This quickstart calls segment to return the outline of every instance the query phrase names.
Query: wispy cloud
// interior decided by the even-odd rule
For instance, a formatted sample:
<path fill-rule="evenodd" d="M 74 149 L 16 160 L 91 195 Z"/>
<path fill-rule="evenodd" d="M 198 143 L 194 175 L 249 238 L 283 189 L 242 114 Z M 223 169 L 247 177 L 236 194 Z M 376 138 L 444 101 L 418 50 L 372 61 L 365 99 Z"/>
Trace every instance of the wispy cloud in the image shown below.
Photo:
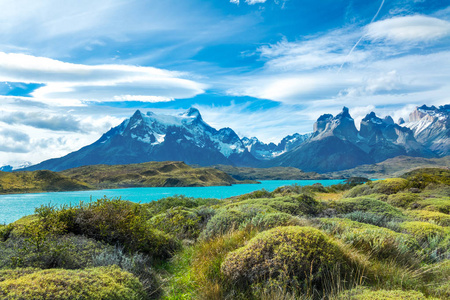
<path fill-rule="evenodd" d="M 121 101 L 134 100 L 154 102 L 177 98 L 188 98 L 204 92 L 206 85 L 186 78 L 190 74 L 149 67 L 140 67 L 128 65 L 88 65 L 68 63 L 52 59 L 22 54 L 0 52 L 0 81 L 35 83 L 46 84 L 31 94 L 38 99 L 74 99 L 88 101 L 109 101 L 117 99 Z M 59 104 L 64 105 L 64 100 Z"/>
<path fill-rule="evenodd" d="M 377 40 L 384 39 L 393 42 L 399 43 L 410 42 L 425 42 L 434 41 L 445 37 L 450 36 L 450 22 L 438 18 L 420 15 L 416 15 L 412 16 L 407 16 L 388 19 L 373 23 L 367 26 L 366 31 L 367 37 L 372 40 Z"/>

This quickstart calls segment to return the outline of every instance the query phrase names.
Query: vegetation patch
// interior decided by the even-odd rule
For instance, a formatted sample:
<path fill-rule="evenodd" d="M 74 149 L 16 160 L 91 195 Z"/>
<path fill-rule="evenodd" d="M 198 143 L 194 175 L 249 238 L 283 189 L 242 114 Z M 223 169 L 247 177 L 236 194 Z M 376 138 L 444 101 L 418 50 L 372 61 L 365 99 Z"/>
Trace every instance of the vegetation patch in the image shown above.
<path fill-rule="evenodd" d="M 399 178 L 392 178 L 388 179 L 375 181 L 370 181 L 363 185 L 359 185 L 351 189 L 346 195 L 348 198 L 355 197 L 364 195 L 377 194 L 382 194 L 389 195 L 397 193 L 408 188 L 409 186 L 409 182 L 407 179 Z"/>
<path fill-rule="evenodd" d="M 0 272 L 0 296 L 4 299 L 116 299 L 142 299 L 146 297 L 141 284 L 138 279 L 131 274 L 123 271 L 117 266 L 105 267 L 93 268 L 82 270 L 66 270 L 62 269 L 36 270 L 27 269 L 23 270 L 18 269 L 14 270 L 4 270 Z"/>
<path fill-rule="evenodd" d="M 405 217 L 401 210 L 392 206 L 391 205 L 380 200 L 378 200 L 368 196 L 361 197 L 349 198 L 344 198 L 337 201 L 331 202 L 329 206 L 337 210 L 337 212 L 344 214 L 349 213 L 356 211 L 369 212 L 386 218 L 390 220 L 400 219 L 405 219 Z"/>
<path fill-rule="evenodd" d="M 307 280 L 317 283 L 322 277 L 326 269 L 330 268 L 336 264 L 343 261 L 343 254 L 336 243 L 321 231 L 311 227 L 287 226 L 289 227 L 278 227 L 258 234 L 243 247 L 228 254 L 221 267 L 223 274 L 237 286 L 245 289 L 252 285 L 270 280 L 283 284 L 294 284 L 296 288 L 305 286 Z"/>
<path fill-rule="evenodd" d="M 391 290 L 372 290 L 365 288 L 361 288 L 349 291 L 343 293 L 337 297 L 337 300 L 343 300 L 347 299 L 358 300 L 438 300 L 438 298 L 426 297 L 423 293 L 416 291 Z"/>
<path fill-rule="evenodd" d="M 443 213 L 434 211 L 422 210 L 410 210 L 405 212 L 407 215 L 419 220 L 435 223 L 438 225 L 445 226 L 450 226 L 450 215 L 448 214 Z"/>

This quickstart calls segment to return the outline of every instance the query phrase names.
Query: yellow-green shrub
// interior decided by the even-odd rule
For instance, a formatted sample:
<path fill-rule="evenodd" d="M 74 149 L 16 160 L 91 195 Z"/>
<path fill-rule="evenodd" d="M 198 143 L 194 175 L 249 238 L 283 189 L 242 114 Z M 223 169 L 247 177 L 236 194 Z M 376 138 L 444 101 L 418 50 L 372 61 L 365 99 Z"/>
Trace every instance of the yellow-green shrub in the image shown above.
<path fill-rule="evenodd" d="M 348 299 L 355 300 L 428 300 L 440 300 L 437 298 L 427 297 L 420 292 L 416 291 L 390 290 L 371 290 L 363 288 L 360 288 L 344 292 L 338 296 L 336 300 L 344 300 Z"/>
<path fill-rule="evenodd" d="M 418 204 L 418 208 L 431 211 L 435 211 L 450 214 L 450 197 L 444 197 L 440 198 L 431 198 L 424 200 L 419 201 Z"/>
<path fill-rule="evenodd" d="M 180 207 L 175 207 L 167 210 L 163 213 L 155 216 L 150 219 L 149 222 L 152 226 L 164 232 L 172 234 L 181 239 L 193 239 L 197 238 L 200 232 L 200 225 L 201 217 L 194 212 L 186 208 Z"/>
<path fill-rule="evenodd" d="M 141 284 L 138 279 L 131 274 L 123 271 L 117 266 L 103 267 L 80 270 L 51 269 L 47 270 L 4 270 L 0 272 L 0 297 L 3 299 L 110 299 L 142 299 L 146 297 Z"/>
<path fill-rule="evenodd" d="M 388 259 L 394 256 L 399 259 L 404 259 L 409 261 L 410 254 L 419 248 L 419 246 L 415 239 L 405 234 L 395 232 L 389 229 L 367 224 L 340 218 L 320 218 L 320 227 L 333 235 L 341 239 L 348 244 L 367 253 L 374 254 L 380 258 Z"/>
<path fill-rule="evenodd" d="M 277 227 L 259 234 L 252 239 L 243 247 L 228 254 L 221 267 L 222 273 L 236 285 L 246 289 L 251 285 L 271 279 L 283 283 L 291 282 L 297 280 L 299 283 L 308 280 L 316 282 L 320 280 L 325 270 L 336 264 L 344 261 L 344 255 L 336 243 L 329 237 L 318 229 L 310 227 L 289 226 L 285 227 Z"/>
<path fill-rule="evenodd" d="M 446 233 L 445 229 L 441 226 L 433 224 L 426 222 L 416 221 L 412 221 L 410 222 L 404 222 L 399 224 L 400 228 L 406 232 L 414 236 L 418 239 L 423 239 L 429 236 L 441 236 L 445 234 Z"/>
<path fill-rule="evenodd" d="M 338 212 L 343 214 L 352 212 L 357 211 L 368 212 L 382 216 L 389 220 L 396 219 L 404 219 L 405 217 L 402 212 L 402 211 L 394 207 L 389 204 L 379 200 L 365 196 L 367 197 L 345 198 L 341 199 L 337 201 L 330 202 L 330 206 Z"/>
<path fill-rule="evenodd" d="M 410 193 L 398 193 L 396 194 L 392 194 L 388 196 L 387 202 L 392 205 L 398 207 L 406 208 L 410 207 L 411 203 L 417 202 L 417 201 L 421 200 L 420 196 L 418 194 Z"/>
<path fill-rule="evenodd" d="M 408 215 L 415 218 L 416 219 L 427 221 L 431 221 L 439 225 L 444 226 L 450 226 L 450 215 L 448 214 L 443 213 L 434 211 L 422 210 L 412 210 L 404 212 Z"/>
<path fill-rule="evenodd" d="M 370 182 L 360 185 L 356 186 L 346 193 L 346 197 L 351 197 L 349 198 L 356 197 L 365 195 L 376 194 L 384 194 L 388 195 L 397 193 L 407 188 L 408 188 L 409 184 L 408 180 L 401 178 L 391 178 L 388 179 Z"/>

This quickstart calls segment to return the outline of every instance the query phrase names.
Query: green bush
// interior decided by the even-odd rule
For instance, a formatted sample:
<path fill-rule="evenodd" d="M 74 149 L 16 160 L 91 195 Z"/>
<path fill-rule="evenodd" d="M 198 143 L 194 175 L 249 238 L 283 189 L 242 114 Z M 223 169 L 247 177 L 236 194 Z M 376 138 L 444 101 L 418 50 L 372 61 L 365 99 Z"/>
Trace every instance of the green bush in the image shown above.
<path fill-rule="evenodd" d="M 433 211 L 439 212 L 447 214 L 450 214 L 450 197 L 443 197 L 441 198 L 429 198 L 424 200 L 420 200 L 417 204 L 415 208 L 419 208 L 424 210 Z"/>
<path fill-rule="evenodd" d="M 230 204 L 223 207 L 228 208 L 237 207 L 245 205 L 250 206 L 261 206 L 270 207 L 280 212 L 287 213 L 293 215 L 314 215 L 318 213 L 321 209 L 321 204 L 310 196 L 303 194 L 295 196 L 288 196 L 272 198 L 268 198 L 252 199 L 244 200 Z"/>
<path fill-rule="evenodd" d="M 221 267 L 223 274 L 237 286 L 246 289 L 251 285 L 271 280 L 271 282 L 276 281 L 282 285 L 287 284 L 295 284 L 297 288 L 304 285 L 307 280 L 315 284 L 321 280 L 326 269 L 344 260 L 344 256 L 337 244 L 330 238 L 319 230 L 311 227 L 287 226 L 289 227 L 279 227 L 260 233 L 252 239 L 243 247 L 228 254 Z"/>
<path fill-rule="evenodd" d="M 14 270 L 4 270 L 0 271 L 0 297 L 3 299 L 108 299 L 142 299 L 146 297 L 141 284 L 138 279 L 131 274 L 123 271 L 117 266 L 103 267 L 80 270 L 67 270 L 61 269 L 39 270 L 22 270 L 18 269 Z"/>
<path fill-rule="evenodd" d="M 201 233 L 200 238 L 203 239 L 209 239 L 226 233 L 239 228 L 241 224 L 246 223 L 251 221 L 251 219 L 259 213 L 268 211 L 273 212 L 273 211 L 269 206 L 266 211 L 264 208 L 258 209 L 246 210 L 248 211 L 237 209 L 239 208 L 222 209 L 210 219 L 205 228 Z"/>
<path fill-rule="evenodd" d="M 392 178 L 388 179 L 365 183 L 364 185 L 359 185 L 353 188 L 347 192 L 346 197 L 352 198 L 355 197 L 373 194 L 383 194 L 388 195 L 397 193 L 409 187 L 409 181 L 405 179 L 401 178 Z"/>
<path fill-rule="evenodd" d="M 300 225 L 301 223 L 300 219 L 289 214 L 280 212 L 274 213 L 264 213 L 258 214 L 252 218 L 249 224 L 261 230 L 265 230 L 276 227 L 281 226 L 296 225 Z"/>
<path fill-rule="evenodd" d="M 188 209 L 181 207 L 167 209 L 164 213 L 153 216 L 149 221 L 150 225 L 166 233 L 172 234 L 181 239 L 196 239 L 200 233 L 201 225 L 201 217 L 194 212 Z"/>
<path fill-rule="evenodd" d="M 437 224 L 437 225 L 446 226 L 450 226 L 450 215 L 448 214 L 443 213 L 434 211 L 422 210 L 411 210 L 405 212 L 407 215 L 419 220 L 433 222 Z"/>
<path fill-rule="evenodd" d="M 433 224 L 426 222 L 414 221 L 410 221 L 412 222 L 406 222 L 400 223 L 400 228 L 407 233 L 412 235 L 418 239 L 419 240 L 421 240 L 430 236 L 442 235 L 446 234 L 446 230 L 441 226 Z"/>
<path fill-rule="evenodd" d="M 446 169 L 438 168 L 421 168 L 423 169 L 418 169 L 404 174 L 402 177 L 407 179 L 410 183 L 411 187 L 420 188 L 418 189 L 423 189 L 429 185 L 434 184 L 443 184 L 449 186 L 450 184 L 450 170 Z"/>
<path fill-rule="evenodd" d="M 5 241 L 9 238 L 12 231 L 13 231 L 14 227 L 12 224 L 7 224 L 9 225 L 0 225 L 0 242 L 4 242 Z"/>
<path fill-rule="evenodd" d="M 350 219 L 350 220 L 373 225 L 381 227 L 388 227 L 390 222 L 389 219 L 384 216 L 377 214 L 369 212 L 357 211 L 353 211 L 355 212 L 348 213 L 344 215 L 343 214 L 343 218 Z"/>
<path fill-rule="evenodd" d="M 346 198 L 336 201 L 331 202 L 330 205 L 333 208 L 339 213 L 345 214 L 350 213 L 355 211 L 359 211 L 372 213 L 383 217 L 389 220 L 393 220 L 397 219 L 400 220 L 405 219 L 405 217 L 402 212 L 402 211 L 382 201 L 366 196 L 367 197 Z"/>
<path fill-rule="evenodd" d="M 142 205 L 149 211 L 150 215 L 155 215 L 160 214 L 172 208 L 178 207 L 193 208 L 205 205 L 215 205 L 221 201 L 217 199 L 201 198 L 196 198 L 188 197 L 181 195 L 176 195 L 169 197 L 163 198 L 159 200 L 143 204 Z"/>
<path fill-rule="evenodd" d="M 439 298 L 427 297 L 420 292 L 416 291 L 390 290 L 371 290 L 364 288 L 360 288 L 348 291 L 347 291 L 340 294 L 337 298 L 337 300 L 344 300 L 348 299 L 357 300 L 437 300 Z"/>
<path fill-rule="evenodd" d="M 322 229 L 358 249 L 382 259 L 390 259 L 394 257 L 399 260 L 404 260 L 413 264 L 415 258 L 410 255 L 419 249 L 419 245 L 415 239 L 405 234 L 395 232 L 389 229 L 340 218 L 321 218 L 320 225 Z"/>
<path fill-rule="evenodd" d="M 270 192 L 264 189 L 260 190 L 258 190 L 250 193 L 239 196 L 238 200 L 254 199 L 265 198 L 269 198 L 273 197 L 273 194 Z"/>
<path fill-rule="evenodd" d="M 124 246 L 127 251 L 148 253 L 158 257 L 170 257 L 179 244 L 170 236 L 152 227 L 147 221 L 149 217 L 147 209 L 138 204 L 114 198 L 109 200 L 107 197 L 85 204 L 81 204 L 77 207 L 63 207 L 60 209 L 50 206 L 43 206 L 36 210 L 39 217 L 39 224 L 42 224 L 42 230 L 37 230 L 36 234 L 40 233 L 51 232 L 50 229 L 58 229 L 60 234 L 66 232 L 85 236 L 114 245 L 119 244 Z"/>
<path fill-rule="evenodd" d="M 418 194 L 410 193 L 399 193 L 395 194 L 392 194 L 388 196 L 387 202 L 391 205 L 398 207 L 405 208 L 409 208 L 411 205 L 413 203 L 421 200 L 420 196 Z"/>

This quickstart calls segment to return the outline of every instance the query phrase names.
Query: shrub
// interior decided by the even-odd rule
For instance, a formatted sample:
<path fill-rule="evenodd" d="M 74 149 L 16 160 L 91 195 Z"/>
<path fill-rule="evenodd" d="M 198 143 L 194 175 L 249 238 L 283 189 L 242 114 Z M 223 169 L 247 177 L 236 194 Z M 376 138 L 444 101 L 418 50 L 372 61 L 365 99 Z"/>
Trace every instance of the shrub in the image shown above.
<path fill-rule="evenodd" d="M 421 240 L 428 237 L 429 236 L 434 236 L 439 235 L 441 236 L 445 234 L 445 229 L 442 227 L 438 225 L 433 224 L 426 222 L 414 221 L 410 221 L 412 222 L 406 222 L 400 223 L 400 228 L 406 232 L 414 236 L 419 240 Z"/>
<path fill-rule="evenodd" d="M 155 216 L 150 219 L 149 222 L 152 226 L 166 233 L 172 234 L 181 239 L 196 239 L 200 233 L 201 217 L 194 212 L 182 207 L 175 207 L 167 210 L 163 213 Z"/>
<path fill-rule="evenodd" d="M 15 227 L 11 224 L 7 224 L 9 225 L 0 225 L 0 242 L 2 242 L 6 241 L 9 237 L 11 233 L 14 228 Z"/>
<path fill-rule="evenodd" d="M 74 211 L 73 216 L 67 221 L 67 224 L 73 224 L 71 228 L 69 225 L 67 231 L 82 235 L 114 245 L 119 244 L 124 246 L 126 251 L 136 251 L 151 254 L 158 257 L 170 257 L 179 244 L 170 236 L 152 227 L 147 221 L 148 217 L 147 210 L 138 204 L 118 199 L 113 199 L 103 198 L 86 205 L 82 205 Z M 57 212 L 58 216 L 62 214 L 66 215 L 64 210 Z"/>
<path fill-rule="evenodd" d="M 411 211 L 406 211 L 406 214 L 420 220 L 433 222 L 439 225 L 444 226 L 450 226 L 450 215 L 448 214 L 443 213 L 434 211 L 422 210 L 409 210 Z"/>
<path fill-rule="evenodd" d="M 118 299 L 141 299 L 146 296 L 138 279 L 131 274 L 123 271 L 117 266 L 111 267 L 104 267 L 81 270 L 67 270 L 61 269 L 39 270 L 4 270 L 0 272 L 0 296 L 4 299 Z"/>
<path fill-rule="evenodd" d="M 347 299 L 358 300 L 428 300 L 438 300 L 437 298 L 427 297 L 420 292 L 416 291 L 390 290 L 370 290 L 366 288 L 359 288 L 344 292 L 337 297 L 337 300 L 343 300 Z"/>
<path fill-rule="evenodd" d="M 399 207 L 406 208 L 410 207 L 411 203 L 417 202 L 417 201 L 421 200 L 420 196 L 416 194 L 410 193 L 399 193 L 395 194 L 392 194 L 388 196 L 387 202 L 392 205 L 395 206 Z"/>
<path fill-rule="evenodd" d="M 340 200 L 329 203 L 331 207 L 336 209 L 340 213 L 349 213 L 355 211 L 359 211 L 372 213 L 384 217 L 388 220 L 400 219 L 406 219 L 402 212 L 398 209 L 382 201 L 374 199 L 370 197 L 359 197 L 355 198 L 344 198 Z"/>
<path fill-rule="evenodd" d="M 349 198 L 360 196 L 374 194 L 384 194 L 388 195 L 397 193 L 409 187 L 409 183 L 408 180 L 401 178 L 392 178 L 388 179 L 371 182 L 366 183 L 363 185 L 359 185 L 353 188 L 347 192 L 346 197 L 351 197 Z"/>
<path fill-rule="evenodd" d="M 353 211 L 355 212 L 348 213 L 342 216 L 347 219 L 348 219 L 362 223 L 365 223 L 381 227 L 387 227 L 389 222 L 389 219 L 384 216 L 383 216 L 369 212 L 357 211 Z"/>
<path fill-rule="evenodd" d="M 410 263 L 414 263 L 414 257 L 411 256 L 419 247 L 415 239 L 405 234 L 395 232 L 389 229 L 340 218 L 321 218 L 320 223 L 321 228 L 339 238 L 348 244 L 367 253 L 372 254 L 379 258 L 386 259 L 394 258 L 400 260 L 404 260 Z"/>
<path fill-rule="evenodd" d="M 250 193 L 239 196 L 238 200 L 254 199 L 265 198 L 269 198 L 273 197 L 273 194 L 270 192 L 264 189 L 260 190 L 258 190 Z"/>
<path fill-rule="evenodd" d="M 252 218 L 249 224 L 261 230 L 264 230 L 280 226 L 296 225 L 300 225 L 302 220 L 289 214 L 280 212 L 274 213 L 266 213 L 258 214 Z"/>
<path fill-rule="evenodd" d="M 415 208 L 418 208 L 431 211 L 435 211 L 447 214 L 450 214 L 450 197 L 443 197 L 441 198 L 431 198 L 417 202 L 417 204 Z"/>
<path fill-rule="evenodd" d="M 140 253 L 129 254 L 125 253 L 121 247 L 111 247 L 95 253 L 92 257 L 94 267 L 103 267 L 115 265 L 126 271 L 131 273 L 137 277 L 142 285 L 143 288 L 147 295 L 154 297 L 158 296 L 161 291 L 153 270 L 151 267 L 151 260 L 146 256 Z"/>
<path fill-rule="evenodd" d="M 252 239 L 243 247 L 228 254 L 221 267 L 222 273 L 236 285 L 245 289 L 251 285 L 269 280 L 276 281 L 281 284 L 293 284 L 297 281 L 304 284 L 308 280 L 316 283 L 320 280 L 325 270 L 339 262 L 343 261 L 343 255 L 337 244 L 330 238 L 319 230 L 311 227 L 287 226 L 289 227 L 279 227 L 260 233 Z"/>
<path fill-rule="evenodd" d="M 292 215 L 314 215 L 318 213 L 321 209 L 321 204 L 310 196 L 303 194 L 296 196 L 288 196 L 272 198 L 270 199 L 266 198 L 256 199 L 252 199 L 244 200 L 230 204 L 224 207 L 227 208 L 242 206 L 242 205 L 255 206 L 261 206 L 270 207 L 280 212 L 288 213 Z"/>
<path fill-rule="evenodd" d="M 256 215 L 260 212 L 264 212 L 264 209 L 259 210 L 253 209 L 245 212 L 239 209 L 235 208 L 228 209 L 221 209 L 217 214 L 213 216 L 207 224 L 205 228 L 202 232 L 200 236 L 201 239 L 208 239 L 212 238 L 216 236 L 222 235 L 233 230 L 238 229 L 241 224 L 248 222 Z M 270 210 L 270 207 L 267 208 Z"/>
<path fill-rule="evenodd" d="M 416 188 L 423 189 L 431 184 L 439 184 L 450 185 L 450 170 L 446 169 L 438 168 L 421 168 L 423 169 L 418 169 L 404 174 L 402 177 L 409 180 L 411 186 Z"/>
<path fill-rule="evenodd" d="M 163 198 L 158 200 L 143 204 L 144 207 L 149 210 L 150 215 L 155 215 L 160 214 L 172 208 L 178 207 L 193 208 L 198 207 L 204 205 L 215 205 L 221 201 L 217 199 L 201 198 L 196 198 L 188 197 L 181 195 L 176 195 L 169 197 Z"/>

